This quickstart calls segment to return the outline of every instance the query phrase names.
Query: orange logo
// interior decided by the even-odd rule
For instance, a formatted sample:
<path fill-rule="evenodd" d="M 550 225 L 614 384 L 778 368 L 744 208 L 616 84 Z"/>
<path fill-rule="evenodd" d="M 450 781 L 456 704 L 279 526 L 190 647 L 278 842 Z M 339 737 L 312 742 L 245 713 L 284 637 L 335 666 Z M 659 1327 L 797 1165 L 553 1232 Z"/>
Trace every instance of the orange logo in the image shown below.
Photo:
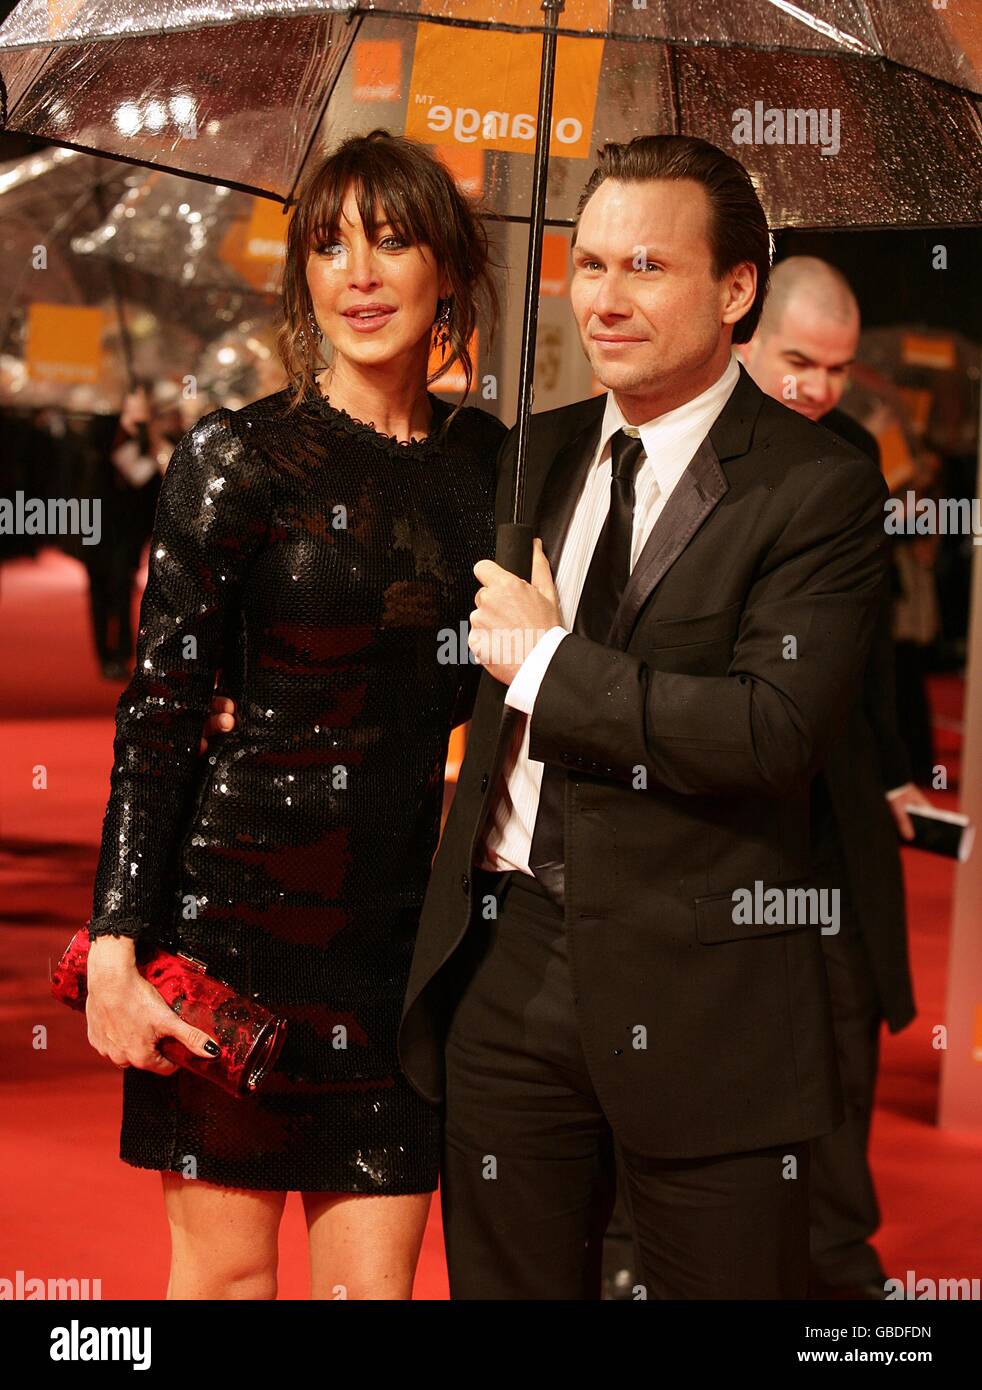
<path fill-rule="evenodd" d="M 478 197 L 483 193 L 485 173 L 484 167 L 485 157 L 483 150 L 469 146 L 460 146 L 450 145 L 437 147 L 435 151 L 436 156 L 448 169 L 454 177 L 462 192 L 473 197 Z"/>
<path fill-rule="evenodd" d="M 286 243 L 289 215 L 284 215 L 282 205 L 257 197 L 252 200 L 252 205 L 248 219 L 238 219 L 227 229 L 219 248 L 219 256 L 229 265 L 253 288 L 262 292 L 274 292 L 279 286 L 282 265 L 285 259 Z"/>
<path fill-rule="evenodd" d="M 530 154 L 534 152 L 542 41 L 537 35 L 484 30 L 480 32 L 422 23 L 417 28 L 405 133 L 432 145 L 467 146 Z M 549 152 L 552 157 L 589 158 L 604 40 L 559 37 Z M 516 0 L 495 15 L 502 22 L 539 22 L 532 0 Z M 487 8 L 473 0 L 457 0 L 452 9 L 455 16 L 487 17 Z M 606 4 L 597 6 L 599 23 L 606 19 Z"/>
<path fill-rule="evenodd" d="M 33 302 L 29 307 L 27 328 L 28 334 L 26 361 L 29 374 L 34 380 L 61 383 L 94 383 L 98 381 L 102 367 L 102 337 L 105 320 L 102 308 Z"/>
<path fill-rule="evenodd" d="M 354 76 L 352 96 L 356 102 L 388 102 L 400 100 L 402 93 L 402 44 L 396 40 L 362 40 L 356 44 L 354 52 Z"/>
<path fill-rule="evenodd" d="M 939 370 L 954 369 L 957 364 L 955 344 L 951 338 L 946 336 L 932 336 L 910 333 L 904 333 L 902 340 L 902 358 L 906 364 L 934 368 Z"/>
<path fill-rule="evenodd" d="M 466 386 L 466 381 L 463 366 L 458 359 L 429 389 L 438 393 L 448 393 L 463 392 Z M 472 371 L 472 391 L 477 380 L 478 344 L 478 331 L 474 330 L 468 345 L 468 354 Z M 439 368 L 445 360 L 439 349 L 431 349 L 427 370 L 428 376 Z M 450 351 L 449 345 L 447 349 L 447 357 Z"/>
<path fill-rule="evenodd" d="M 563 234 L 546 232 L 542 239 L 542 249 L 540 283 L 540 294 L 550 296 L 561 297 L 566 293 L 569 250 L 569 241 Z"/>

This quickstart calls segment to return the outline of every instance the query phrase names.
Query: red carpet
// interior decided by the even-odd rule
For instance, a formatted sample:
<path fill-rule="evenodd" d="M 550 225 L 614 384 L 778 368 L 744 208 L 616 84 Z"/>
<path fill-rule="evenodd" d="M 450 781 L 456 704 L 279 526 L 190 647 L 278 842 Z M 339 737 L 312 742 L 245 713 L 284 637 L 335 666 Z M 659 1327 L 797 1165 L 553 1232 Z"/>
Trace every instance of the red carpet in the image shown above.
<path fill-rule="evenodd" d="M 89 914 L 91 885 L 111 758 L 112 712 L 120 687 L 102 682 L 90 645 L 84 573 L 72 561 L 48 551 L 39 562 L 20 561 L 0 569 L 0 919 L 0 1107 L 4 1116 L 0 1155 L 5 1181 L 0 1211 L 4 1233 L 0 1277 L 100 1278 L 102 1298 L 161 1298 L 166 1286 L 169 1245 L 157 1174 L 133 1169 L 117 1159 L 120 1077 L 85 1042 L 84 1019 L 54 1002 L 48 993 L 47 968 Z M 877 1244 L 888 1272 L 902 1278 L 908 1268 L 930 1278 L 979 1276 L 981 1266 L 982 1186 L 978 1179 L 982 1140 L 935 1129 L 940 1054 L 931 1047 L 931 1029 L 943 1020 L 948 923 L 954 869 L 930 856 L 907 852 L 906 863 L 918 1019 L 900 1035 L 885 1038 L 871 1152 L 884 1220 Z M 290 1195 L 281 1232 L 280 1298 L 306 1298 L 308 1284 L 304 1219 L 299 1195 Z M 946 677 L 932 684 L 940 759 L 956 768 L 962 682 Z M 448 1295 L 437 1200 L 433 1202 L 416 1284 L 416 1298 L 444 1298 Z M 47 789 L 34 789 L 39 766 L 46 770 Z M 955 793 L 937 799 L 954 808 Z"/>

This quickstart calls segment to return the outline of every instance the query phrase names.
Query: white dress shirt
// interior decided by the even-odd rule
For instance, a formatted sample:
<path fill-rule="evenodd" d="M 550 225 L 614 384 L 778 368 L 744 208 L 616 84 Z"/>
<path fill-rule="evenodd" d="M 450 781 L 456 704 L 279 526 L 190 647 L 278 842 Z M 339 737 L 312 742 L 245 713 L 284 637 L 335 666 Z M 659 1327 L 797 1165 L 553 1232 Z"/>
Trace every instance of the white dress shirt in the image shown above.
<path fill-rule="evenodd" d="M 541 681 L 558 645 L 570 632 L 593 553 L 609 509 L 611 470 L 611 439 L 619 429 L 641 438 L 646 456 L 636 475 L 630 569 L 634 566 L 663 507 L 730 396 L 739 378 L 739 365 L 732 355 L 726 369 L 711 387 L 685 404 L 638 426 L 627 425 L 611 391 L 607 393 L 598 446 L 573 513 L 554 578 L 563 624 L 547 631 L 529 653 L 505 693 L 505 703 L 523 713 L 520 742 L 517 730 L 514 743 L 504 762 L 497 799 L 490 819 L 479 864 L 492 871 L 518 870 L 530 874 L 528 861 L 544 766 L 528 757 L 530 717 Z"/>

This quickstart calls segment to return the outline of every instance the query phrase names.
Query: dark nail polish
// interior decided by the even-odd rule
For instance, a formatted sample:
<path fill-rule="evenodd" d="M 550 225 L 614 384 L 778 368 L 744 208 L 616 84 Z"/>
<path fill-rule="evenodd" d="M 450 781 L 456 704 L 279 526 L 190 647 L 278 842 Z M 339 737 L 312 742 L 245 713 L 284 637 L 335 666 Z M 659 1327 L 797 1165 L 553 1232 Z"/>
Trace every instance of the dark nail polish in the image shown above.
<path fill-rule="evenodd" d="M 214 1041 L 209 1040 L 204 1043 L 205 1050 L 212 1056 L 216 1056 L 220 1055 L 220 1048 Z"/>

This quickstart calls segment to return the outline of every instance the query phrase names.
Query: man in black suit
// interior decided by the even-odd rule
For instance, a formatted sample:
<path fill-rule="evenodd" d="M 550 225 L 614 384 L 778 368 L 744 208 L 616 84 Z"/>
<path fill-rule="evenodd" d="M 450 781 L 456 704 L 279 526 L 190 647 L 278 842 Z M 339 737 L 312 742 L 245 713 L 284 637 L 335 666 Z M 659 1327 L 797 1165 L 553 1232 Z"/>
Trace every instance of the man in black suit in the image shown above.
<path fill-rule="evenodd" d="M 764 396 L 730 353 L 754 332 L 769 270 L 767 223 L 746 170 L 712 145 L 685 137 L 655 136 L 605 148 L 577 208 L 571 298 L 583 348 L 607 394 L 532 417 L 525 505 L 539 537 L 531 585 L 484 559 L 469 643 L 483 666 L 466 755 L 422 912 L 400 1036 L 401 1064 L 418 1091 L 447 1110 L 442 1209 L 454 1298 L 597 1298 L 603 1233 L 611 1209 L 615 1150 L 624 1168 L 648 1297 L 804 1298 L 808 1285 L 808 1141 L 839 1127 L 843 1114 L 820 929 L 835 922 L 811 877 L 810 781 L 859 688 L 884 572 L 883 480 L 870 461 L 823 429 Z M 497 514 L 506 520 L 516 448 L 513 429 L 501 450 Z"/>
<path fill-rule="evenodd" d="M 813 1141 L 811 1153 L 811 1281 L 813 1296 L 884 1298 L 885 1275 L 870 1240 L 881 1221 L 867 1152 L 882 1021 L 896 1033 L 915 1016 L 908 952 L 903 883 L 897 832 L 909 840 L 913 832 L 905 806 L 931 804 L 911 780 L 909 758 L 897 724 L 890 596 L 886 589 L 860 692 L 813 785 L 813 835 L 817 868 L 842 890 L 844 909 L 839 933 L 823 935 L 846 1114 L 842 1127 Z M 768 297 L 754 337 L 739 352 L 759 388 L 843 438 L 879 464 L 879 448 L 873 436 L 838 408 L 859 345 L 860 310 L 848 282 L 835 268 L 815 257 L 795 256 L 773 269 Z"/>

